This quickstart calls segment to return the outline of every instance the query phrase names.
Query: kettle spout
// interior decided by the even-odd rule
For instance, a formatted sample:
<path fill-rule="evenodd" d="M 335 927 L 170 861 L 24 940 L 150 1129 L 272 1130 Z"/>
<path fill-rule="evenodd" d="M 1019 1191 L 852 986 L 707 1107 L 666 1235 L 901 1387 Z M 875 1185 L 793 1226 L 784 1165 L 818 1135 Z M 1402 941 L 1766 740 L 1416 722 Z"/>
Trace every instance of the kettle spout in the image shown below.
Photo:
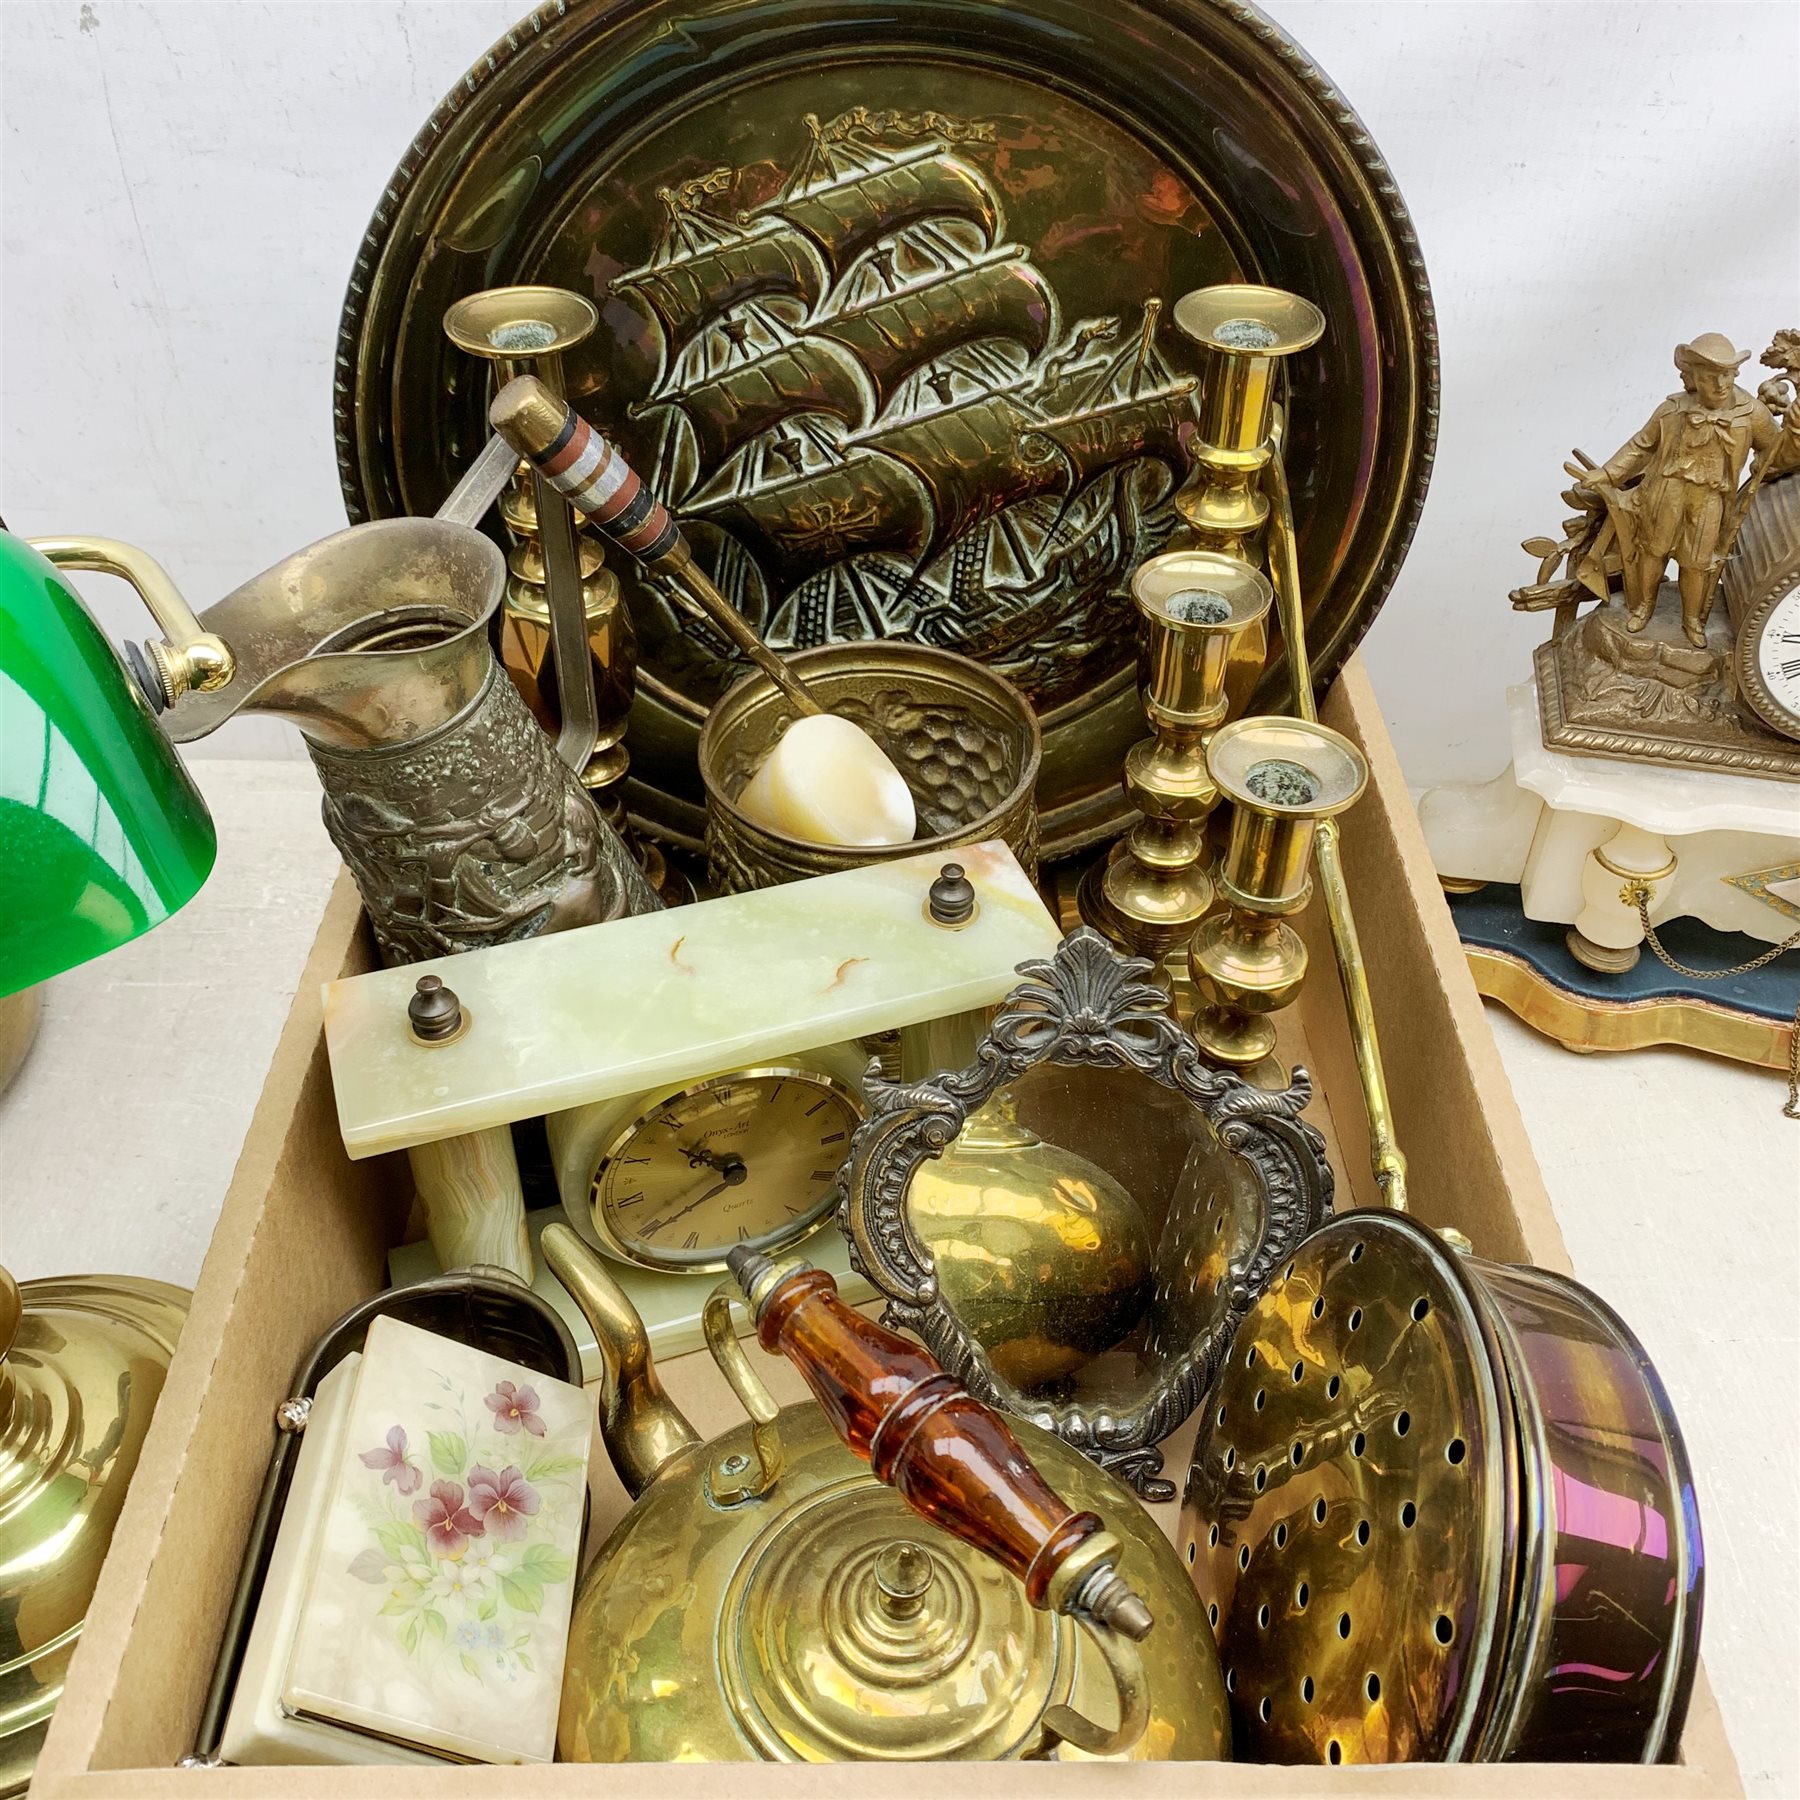
<path fill-rule="evenodd" d="M 595 1251 L 567 1225 L 548 1224 L 542 1236 L 542 1253 L 552 1272 L 562 1282 L 595 1332 L 604 1365 L 600 1413 L 602 1439 L 622 1483 L 635 1500 L 673 1457 L 699 1442 L 698 1435 L 666 1394 L 653 1365 L 647 1333 L 639 1315 Z"/>

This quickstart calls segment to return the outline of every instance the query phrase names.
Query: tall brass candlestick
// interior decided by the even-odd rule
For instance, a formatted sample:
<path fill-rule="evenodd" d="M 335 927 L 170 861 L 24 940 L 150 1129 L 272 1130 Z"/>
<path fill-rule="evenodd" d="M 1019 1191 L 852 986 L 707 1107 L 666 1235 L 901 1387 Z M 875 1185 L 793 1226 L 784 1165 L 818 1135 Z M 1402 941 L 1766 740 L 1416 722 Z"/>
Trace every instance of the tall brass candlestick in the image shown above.
<path fill-rule="evenodd" d="M 624 741 L 635 692 L 638 640 L 615 573 L 606 567 L 600 543 L 522 457 L 500 505 L 512 544 L 498 650 L 504 667 L 530 708 L 662 897 L 671 904 L 692 896 L 685 880 L 667 866 L 659 850 L 632 833 L 623 801 L 630 758 Z M 561 398 L 565 395 L 562 355 L 587 340 L 599 323 L 593 302 L 567 289 L 523 284 L 484 290 L 456 302 L 445 314 L 444 331 L 457 347 L 489 364 L 494 392 L 519 374 L 534 374 Z"/>
<path fill-rule="evenodd" d="M 1206 757 L 1213 781 L 1234 807 L 1230 839 L 1216 883 L 1226 908 L 1200 926 L 1189 950 L 1189 968 L 1198 998 L 1192 1029 L 1203 1052 L 1219 1062 L 1246 1067 L 1272 1054 L 1276 1040 L 1271 1015 L 1289 1005 L 1303 983 L 1308 961 L 1306 946 L 1285 919 L 1305 907 L 1312 891 L 1308 870 L 1318 826 L 1353 805 L 1367 784 L 1367 763 L 1349 739 L 1315 723 L 1272 717 L 1239 720 L 1215 734 Z"/>
<path fill-rule="evenodd" d="M 509 624 L 521 611 L 546 625 L 558 699 L 556 729 L 559 756 L 584 779 L 599 749 L 600 726 L 587 646 L 589 586 L 596 602 L 617 606 L 617 578 L 603 568 L 597 545 L 581 548 L 572 518 L 560 498 L 538 490 L 534 472 L 522 464 L 502 500 L 502 514 L 513 538 L 506 603 Z M 593 303 L 569 291 L 549 287 L 517 286 L 484 290 L 456 302 L 445 314 L 444 330 L 456 347 L 490 364 L 496 388 L 520 373 L 533 372 L 560 396 L 564 391 L 562 354 L 590 337 L 599 320 Z M 523 684 L 541 709 L 545 698 L 535 668 Z"/>
<path fill-rule="evenodd" d="M 1212 884 L 1206 872 L 1206 822 L 1219 797 L 1205 761 L 1207 741 L 1227 716 L 1225 677 L 1237 642 L 1263 619 L 1272 601 L 1272 587 L 1262 574 L 1241 560 L 1202 551 L 1177 551 L 1150 558 L 1133 575 L 1133 598 L 1140 615 L 1139 672 L 1143 703 L 1155 735 L 1127 752 L 1122 786 L 1141 817 L 1109 858 L 1090 869 L 1079 892 L 1083 920 L 1132 952 L 1157 961 L 1184 944 L 1212 904 Z"/>
<path fill-rule="evenodd" d="M 1207 366 L 1199 429 L 1193 443 L 1195 473 L 1176 495 L 1177 541 L 1258 562 L 1258 540 L 1270 510 L 1260 480 L 1272 453 L 1271 439 L 1282 359 L 1316 343 L 1326 327 L 1323 313 L 1309 301 L 1281 290 L 1249 284 L 1227 284 L 1189 292 L 1174 306 L 1176 327 L 1206 353 Z"/>
<path fill-rule="evenodd" d="M 1244 553 L 1267 560 L 1299 718 L 1317 721 L 1300 576 L 1297 537 L 1282 448 L 1275 431 L 1277 359 L 1308 347 L 1324 332 L 1324 315 L 1310 302 L 1279 289 L 1234 285 L 1192 292 L 1176 308 L 1177 323 L 1207 351 L 1206 398 L 1196 457 L 1200 469 L 1186 490 L 1184 518 L 1203 521 L 1219 533 L 1249 544 L 1253 530 L 1262 542 Z M 1383 1201 L 1395 1210 L 1407 1210 L 1406 1161 L 1396 1139 L 1366 970 L 1342 863 L 1335 816 L 1319 822 L 1314 853 L 1349 1018 L 1369 1125 L 1372 1169 Z"/>

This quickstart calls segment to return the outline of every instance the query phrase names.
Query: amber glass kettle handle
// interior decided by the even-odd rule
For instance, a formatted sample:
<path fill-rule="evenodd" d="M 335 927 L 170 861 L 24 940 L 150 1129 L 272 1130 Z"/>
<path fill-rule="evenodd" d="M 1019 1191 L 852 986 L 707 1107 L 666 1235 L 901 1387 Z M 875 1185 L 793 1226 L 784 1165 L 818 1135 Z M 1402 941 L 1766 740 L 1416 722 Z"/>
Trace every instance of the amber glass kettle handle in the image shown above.
<path fill-rule="evenodd" d="M 1075 1512 L 1044 1481 L 1005 1422 L 971 1394 L 919 1346 L 857 1313 L 840 1299 L 832 1275 L 801 1262 L 777 1262 L 739 1248 L 726 1259 L 751 1303 L 761 1347 L 786 1356 L 800 1372 L 845 1444 L 922 1516 L 991 1556 L 1020 1579 L 1033 1606 L 1086 1617 L 1134 1639 L 1143 1639 L 1154 1622 L 1143 1600 L 1116 1571 L 1121 1546 L 1093 1512 Z"/>

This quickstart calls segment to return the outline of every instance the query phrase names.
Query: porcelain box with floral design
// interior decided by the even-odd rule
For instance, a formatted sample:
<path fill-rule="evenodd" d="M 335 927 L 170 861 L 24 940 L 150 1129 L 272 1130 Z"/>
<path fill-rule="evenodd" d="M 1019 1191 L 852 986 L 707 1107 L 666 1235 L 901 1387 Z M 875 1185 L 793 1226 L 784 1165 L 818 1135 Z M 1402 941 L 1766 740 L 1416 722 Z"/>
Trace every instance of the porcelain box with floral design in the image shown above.
<path fill-rule="evenodd" d="M 364 1351 L 331 1371 L 314 1399 L 225 1734 L 224 1758 L 235 1763 L 467 1761 L 530 1764 L 551 1760 L 587 1480 L 592 1411 L 580 1389 L 385 1316 L 371 1324 Z"/>

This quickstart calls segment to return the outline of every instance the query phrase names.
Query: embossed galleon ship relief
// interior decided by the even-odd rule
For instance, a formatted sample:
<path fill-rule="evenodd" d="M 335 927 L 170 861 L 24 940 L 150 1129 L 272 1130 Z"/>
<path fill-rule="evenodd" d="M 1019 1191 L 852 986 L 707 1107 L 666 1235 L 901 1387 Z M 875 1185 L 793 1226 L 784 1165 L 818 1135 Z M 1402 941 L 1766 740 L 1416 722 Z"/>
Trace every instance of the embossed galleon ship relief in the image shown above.
<path fill-rule="evenodd" d="M 1170 493 L 1193 408 L 1191 352 L 1166 311 L 1189 288 L 1261 280 L 1307 296 L 1331 322 L 1321 343 L 1289 365 L 1289 461 L 1316 678 L 1326 683 L 1372 618 L 1411 535 L 1429 465 L 1435 415 L 1435 336 L 1418 248 L 1389 172 L 1344 100 L 1266 16 L 1234 0 L 685 0 L 545 0 L 478 61 L 417 134 L 382 193 L 349 282 L 335 371 L 338 456 L 352 518 L 433 512 L 485 440 L 486 375 L 440 329 L 447 308 L 495 283 L 545 283 L 592 298 L 603 326 L 564 361 L 571 397 L 668 488 L 692 543 L 752 618 L 787 645 L 911 632 L 1008 674 L 1037 705 L 1045 750 L 1036 796 L 1047 858 L 1082 852 L 1128 821 L 1118 766 L 1143 729 L 1126 575 L 1172 528 Z M 628 805 L 653 836 L 698 850 L 705 820 L 695 743 L 708 710 L 744 668 L 678 618 L 627 567 L 614 565 L 641 644 Z M 1277 654 L 1263 672 L 1256 708 L 1285 705 L 1287 670 Z"/>
<path fill-rule="evenodd" d="M 805 649 L 836 639 L 904 636 L 980 657 L 1051 707 L 1116 658 L 1116 628 L 1101 629 L 1096 615 L 1122 605 L 1124 575 L 1169 536 L 1197 381 L 1171 371 L 1155 342 L 1162 301 L 1146 297 L 1139 317 L 1070 317 L 1028 248 L 1010 238 L 1004 199 L 979 162 L 996 144 L 993 124 L 856 106 L 828 122 L 807 114 L 804 146 L 774 194 L 757 200 L 752 173 L 722 167 L 659 194 L 667 218 L 652 256 L 610 283 L 650 312 L 661 337 L 661 364 L 648 397 L 631 409 L 648 433 L 655 477 L 685 521 L 711 524 L 709 554 L 719 586 L 779 649 Z"/>

